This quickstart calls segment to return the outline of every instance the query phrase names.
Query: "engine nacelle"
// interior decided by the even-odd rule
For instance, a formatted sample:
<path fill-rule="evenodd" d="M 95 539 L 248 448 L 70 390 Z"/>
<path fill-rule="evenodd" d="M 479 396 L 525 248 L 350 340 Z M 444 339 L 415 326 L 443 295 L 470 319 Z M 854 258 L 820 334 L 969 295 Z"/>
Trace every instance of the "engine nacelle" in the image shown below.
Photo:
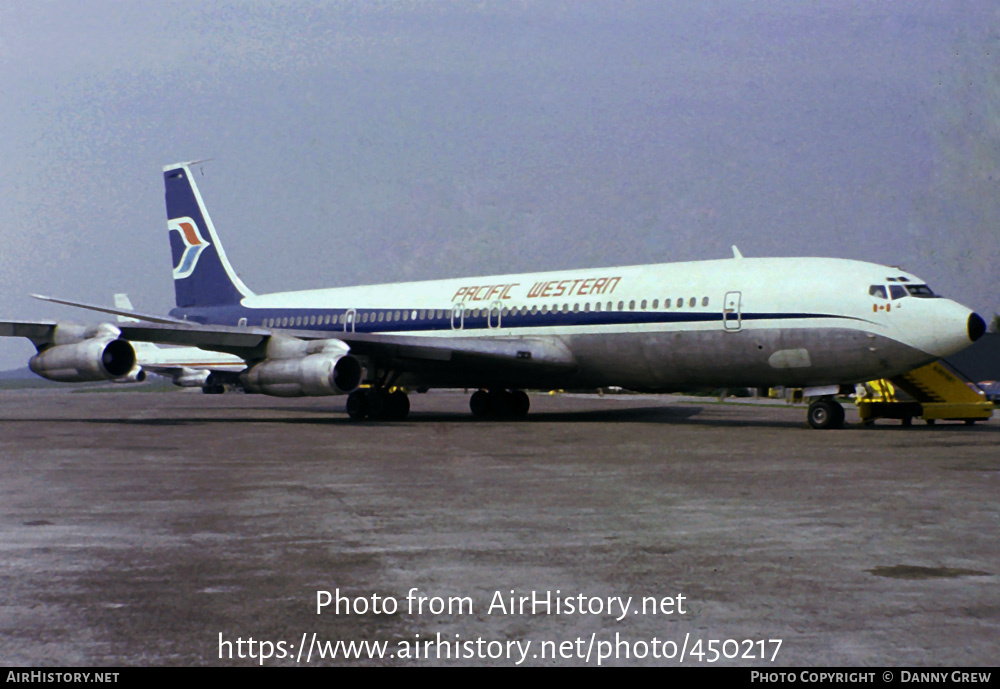
<path fill-rule="evenodd" d="M 62 382 L 90 382 L 115 379 L 129 374 L 135 366 L 136 360 L 134 349 L 127 340 L 104 336 L 88 339 L 72 344 L 56 344 L 43 349 L 29 360 L 29 367 L 32 372 L 46 379 Z"/>
<path fill-rule="evenodd" d="M 212 372 L 207 369 L 195 369 L 183 367 L 181 373 L 173 379 L 173 384 L 182 387 L 205 387 Z"/>
<path fill-rule="evenodd" d="M 241 374 L 240 380 L 245 389 L 250 392 L 286 397 L 344 395 L 354 391 L 360 385 L 362 374 L 361 364 L 353 356 L 328 353 L 316 353 L 304 357 L 264 360 Z"/>

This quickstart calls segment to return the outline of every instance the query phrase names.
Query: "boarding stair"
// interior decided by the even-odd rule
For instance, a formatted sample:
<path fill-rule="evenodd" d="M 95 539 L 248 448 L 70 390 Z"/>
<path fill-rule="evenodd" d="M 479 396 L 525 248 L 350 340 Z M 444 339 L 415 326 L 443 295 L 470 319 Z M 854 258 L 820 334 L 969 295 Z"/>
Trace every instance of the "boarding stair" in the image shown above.
<path fill-rule="evenodd" d="M 864 393 L 855 398 L 862 424 L 870 425 L 880 418 L 898 419 L 906 426 L 911 425 L 913 418 L 922 418 L 929 426 L 939 420 L 960 420 L 969 425 L 991 418 L 994 406 L 979 387 L 958 370 L 944 361 L 940 360 L 893 378 L 870 381 L 864 385 Z"/>

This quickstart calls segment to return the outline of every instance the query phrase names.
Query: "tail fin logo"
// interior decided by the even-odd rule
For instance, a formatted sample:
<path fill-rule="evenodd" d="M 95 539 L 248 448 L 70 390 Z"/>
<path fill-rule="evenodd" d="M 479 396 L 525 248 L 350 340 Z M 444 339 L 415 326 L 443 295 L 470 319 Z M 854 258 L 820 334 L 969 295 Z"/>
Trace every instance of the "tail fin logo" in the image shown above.
<path fill-rule="evenodd" d="M 178 263 L 173 270 L 174 280 L 186 278 L 192 274 L 196 267 L 201 253 L 211 244 L 202 237 L 194 220 L 189 217 L 168 219 L 168 231 L 177 231 L 185 247 Z"/>

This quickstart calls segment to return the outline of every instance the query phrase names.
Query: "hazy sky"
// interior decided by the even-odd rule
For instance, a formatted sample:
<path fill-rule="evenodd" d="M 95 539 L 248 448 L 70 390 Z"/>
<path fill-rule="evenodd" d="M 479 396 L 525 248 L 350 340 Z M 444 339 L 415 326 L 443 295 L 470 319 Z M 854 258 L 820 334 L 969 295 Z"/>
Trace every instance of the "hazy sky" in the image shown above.
<path fill-rule="evenodd" d="M 1000 13 L 995 2 L 710 2 L 99 2 L 8 2 L 0 3 L 0 154 L 8 172 L 0 178 L 2 318 L 90 318 L 82 312 L 30 300 L 31 291 L 107 304 L 115 291 L 128 291 L 138 309 L 166 313 L 174 300 L 160 167 L 181 160 L 213 158 L 197 179 L 229 255 L 248 286 L 258 292 L 479 274 L 726 257 L 735 242 L 746 256 L 805 255 L 846 257 L 905 266 L 938 290 L 988 315 L 1000 310 Z M 0 368 L 22 367 L 34 349 L 24 340 L 0 340 Z"/>

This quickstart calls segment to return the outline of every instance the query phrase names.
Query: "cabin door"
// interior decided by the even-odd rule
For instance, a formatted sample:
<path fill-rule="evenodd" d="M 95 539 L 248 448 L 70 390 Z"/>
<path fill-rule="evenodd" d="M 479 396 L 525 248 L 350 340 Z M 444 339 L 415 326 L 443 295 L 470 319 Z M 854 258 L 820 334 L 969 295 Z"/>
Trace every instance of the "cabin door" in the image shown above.
<path fill-rule="evenodd" d="M 723 305 L 723 321 L 725 330 L 730 331 L 739 331 L 742 326 L 741 301 L 741 292 L 737 291 L 730 291 L 725 294 Z"/>

